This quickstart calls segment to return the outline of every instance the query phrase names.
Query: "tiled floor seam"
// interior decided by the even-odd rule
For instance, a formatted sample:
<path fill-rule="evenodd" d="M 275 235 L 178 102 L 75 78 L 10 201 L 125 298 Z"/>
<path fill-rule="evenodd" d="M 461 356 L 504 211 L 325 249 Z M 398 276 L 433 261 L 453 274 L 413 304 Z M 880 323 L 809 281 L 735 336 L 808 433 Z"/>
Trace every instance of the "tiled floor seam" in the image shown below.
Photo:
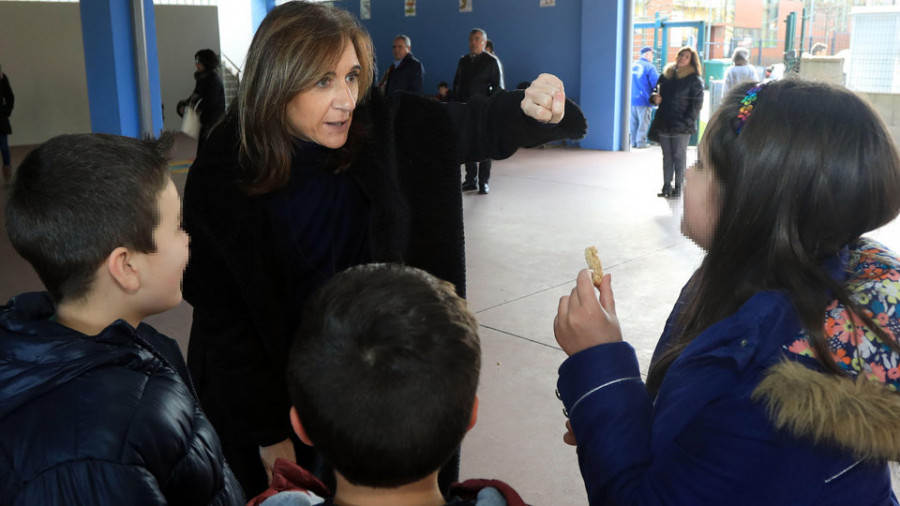
<path fill-rule="evenodd" d="M 507 305 L 538 294 L 558 288 L 565 285 L 574 285 L 575 280 L 574 278 L 524 295 L 519 297 L 502 302 L 493 306 L 478 310 L 474 313 L 478 314 Z M 637 256 L 610 266 L 606 266 L 607 270 L 620 266 L 626 265 L 653 254 L 678 246 L 681 242 L 676 242 L 671 244 Z"/>
<path fill-rule="evenodd" d="M 531 343 L 536 344 L 555 350 L 562 351 L 560 347 L 551 345 L 537 340 L 532 339 L 500 329 L 486 325 L 480 323 L 480 326 L 493 331 L 500 333 L 522 340 L 527 341 Z"/>

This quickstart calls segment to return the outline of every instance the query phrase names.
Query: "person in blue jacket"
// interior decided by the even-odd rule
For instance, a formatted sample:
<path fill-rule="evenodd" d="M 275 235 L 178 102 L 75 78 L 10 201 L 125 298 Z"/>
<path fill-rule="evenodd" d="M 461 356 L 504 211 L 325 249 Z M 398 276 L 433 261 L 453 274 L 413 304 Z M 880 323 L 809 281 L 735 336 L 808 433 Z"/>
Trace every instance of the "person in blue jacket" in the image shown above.
<path fill-rule="evenodd" d="M 646 46 L 641 48 L 639 57 L 632 66 L 631 112 L 630 131 L 630 143 L 632 148 L 647 148 L 647 134 L 650 127 L 651 114 L 653 106 L 650 102 L 650 97 L 657 84 L 659 74 L 653 62 L 654 52 L 652 47 Z"/>
<path fill-rule="evenodd" d="M 900 458 L 897 424 L 900 414 L 900 256 L 862 234 L 894 221 L 900 211 L 900 157 L 883 121 L 862 99 L 844 88 L 797 79 L 737 86 L 714 115 L 698 149 L 698 162 L 687 175 L 682 232 L 707 251 L 703 261 L 681 293 L 662 335 L 644 380 L 631 346 L 622 340 L 609 273 L 602 279 L 598 302 L 588 270 L 580 273 L 571 295 L 561 298 L 554 326 L 557 341 L 569 357 L 559 369 L 558 391 L 569 420 L 566 441 L 577 446 L 580 468 L 591 504 L 640 505 L 896 505 L 887 462 Z"/>

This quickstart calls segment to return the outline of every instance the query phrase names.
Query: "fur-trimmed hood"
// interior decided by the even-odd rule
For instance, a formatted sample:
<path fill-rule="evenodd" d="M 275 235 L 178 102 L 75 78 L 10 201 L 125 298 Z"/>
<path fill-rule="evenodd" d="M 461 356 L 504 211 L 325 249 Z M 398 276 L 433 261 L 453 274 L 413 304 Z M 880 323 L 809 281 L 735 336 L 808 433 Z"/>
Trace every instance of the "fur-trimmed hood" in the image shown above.
<path fill-rule="evenodd" d="M 900 460 L 900 433 L 897 429 L 897 424 L 900 419 L 900 395 L 881 384 L 862 377 L 857 379 L 846 378 L 820 373 L 795 362 L 785 361 L 772 367 L 766 376 L 753 393 L 753 399 L 766 402 L 771 420 L 778 429 L 785 430 L 797 437 L 809 438 L 818 443 L 833 444 L 852 453 L 859 459 L 879 462 Z"/>
<path fill-rule="evenodd" d="M 666 79 L 670 80 L 674 78 L 681 79 L 693 75 L 699 75 L 694 68 L 690 66 L 678 68 L 674 62 L 669 64 L 665 67 L 663 71 L 663 75 Z"/>
<path fill-rule="evenodd" d="M 896 429 L 900 414 L 900 355 L 892 350 L 873 332 L 859 323 L 855 326 L 846 308 L 834 301 L 827 309 L 825 328 L 833 358 L 844 372 L 844 376 L 826 374 L 806 366 L 804 362 L 815 365 L 813 353 L 806 334 L 802 333 L 785 348 L 788 359 L 771 367 L 753 393 L 753 399 L 764 403 L 773 424 L 797 437 L 809 438 L 818 443 L 832 444 L 850 452 L 862 460 L 883 462 L 900 460 L 900 432 Z M 889 336 L 900 337 L 900 259 L 881 244 L 868 239 L 860 239 L 849 246 L 846 284 L 854 301 L 867 311 Z"/>

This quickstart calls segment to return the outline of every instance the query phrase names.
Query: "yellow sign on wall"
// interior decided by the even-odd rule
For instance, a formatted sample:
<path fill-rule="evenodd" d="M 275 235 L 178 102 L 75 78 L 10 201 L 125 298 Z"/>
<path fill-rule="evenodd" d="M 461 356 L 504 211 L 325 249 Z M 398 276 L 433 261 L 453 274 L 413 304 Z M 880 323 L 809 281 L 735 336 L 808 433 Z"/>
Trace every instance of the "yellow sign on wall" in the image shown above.
<path fill-rule="evenodd" d="M 416 15 L 416 0 L 405 0 L 405 16 L 410 17 Z"/>

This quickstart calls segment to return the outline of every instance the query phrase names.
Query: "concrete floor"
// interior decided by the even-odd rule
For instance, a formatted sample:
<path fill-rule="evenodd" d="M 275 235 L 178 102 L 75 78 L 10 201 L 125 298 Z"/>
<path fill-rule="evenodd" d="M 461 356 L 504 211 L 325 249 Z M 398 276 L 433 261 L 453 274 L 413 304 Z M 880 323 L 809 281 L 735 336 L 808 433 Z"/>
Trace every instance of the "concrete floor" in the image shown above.
<path fill-rule="evenodd" d="M 659 147 L 627 153 L 591 151 L 565 147 L 521 150 L 510 159 L 494 163 L 490 195 L 464 194 L 467 244 L 469 304 L 479 318 L 484 356 L 479 420 L 463 444 L 461 478 L 497 478 L 512 484 L 530 505 L 587 505 L 574 449 L 562 443 L 565 419 L 554 393 L 558 367 L 565 357 L 553 338 L 552 325 L 559 297 L 570 292 L 577 272 L 584 267 L 583 249 L 596 244 L 606 272 L 611 273 L 624 337 L 636 348 L 644 373 L 664 322 L 682 286 L 702 259 L 702 251 L 679 233 L 682 202 L 655 197 L 660 185 L 661 157 Z M 30 268 L 10 247 L 4 230 L 0 239 L 0 301 L 17 293 L 42 287 Z M 191 316 L 190 306 L 185 303 L 147 321 L 186 346 Z M 900 219 L 870 235 L 900 251 Z M 192 157 L 193 147 L 180 141 L 173 158 L 178 162 Z M 175 168 L 172 175 L 180 189 L 184 181 L 184 169 Z M 24 156 L 25 148 L 14 148 L 14 165 Z M 696 155 L 692 148 L 687 155 L 690 163 Z M 0 204 L 5 205 L 5 193 L 0 191 Z"/>

